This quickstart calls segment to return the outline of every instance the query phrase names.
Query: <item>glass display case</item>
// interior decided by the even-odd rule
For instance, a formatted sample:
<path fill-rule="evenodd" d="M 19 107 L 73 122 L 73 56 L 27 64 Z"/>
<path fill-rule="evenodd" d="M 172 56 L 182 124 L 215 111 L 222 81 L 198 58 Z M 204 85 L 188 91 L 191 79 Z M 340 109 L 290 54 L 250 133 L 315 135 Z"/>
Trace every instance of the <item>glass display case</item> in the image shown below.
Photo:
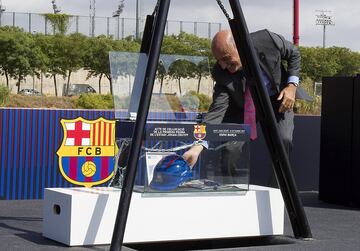
<path fill-rule="evenodd" d="M 203 124 L 203 119 L 211 102 L 211 98 L 214 83 L 211 78 L 207 57 L 172 55 L 160 55 L 156 81 L 154 85 L 146 126 L 143 136 L 143 142 L 138 163 L 134 191 L 143 193 L 143 195 L 171 195 L 191 193 L 213 193 L 246 192 L 249 186 L 249 169 L 250 165 L 249 138 L 250 126 L 241 124 Z M 121 187 L 126 170 L 126 164 L 131 142 L 133 129 L 140 100 L 147 59 L 147 54 L 122 52 L 110 52 L 110 61 L 116 121 L 116 140 L 119 150 L 116 156 L 115 174 L 109 184 L 111 186 Z M 198 152 L 199 148 L 201 152 L 198 156 L 190 153 Z"/>

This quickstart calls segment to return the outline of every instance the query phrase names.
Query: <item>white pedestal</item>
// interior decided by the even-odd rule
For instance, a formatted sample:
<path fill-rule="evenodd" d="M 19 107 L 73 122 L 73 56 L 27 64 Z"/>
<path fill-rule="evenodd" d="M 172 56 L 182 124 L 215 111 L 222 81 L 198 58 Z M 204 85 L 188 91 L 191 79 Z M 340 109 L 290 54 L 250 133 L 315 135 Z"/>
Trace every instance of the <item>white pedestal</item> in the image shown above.
<path fill-rule="evenodd" d="M 250 185 L 250 190 L 246 193 L 201 194 L 181 196 L 144 196 L 140 193 L 133 193 L 123 243 L 149 242 L 158 241 L 203 239 L 271 235 L 283 235 L 284 217 L 284 203 L 279 189 L 256 186 Z M 70 246 L 85 245 L 110 244 L 116 217 L 121 190 L 113 188 L 97 188 L 45 188 L 44 205 L 43 236 Z"/>

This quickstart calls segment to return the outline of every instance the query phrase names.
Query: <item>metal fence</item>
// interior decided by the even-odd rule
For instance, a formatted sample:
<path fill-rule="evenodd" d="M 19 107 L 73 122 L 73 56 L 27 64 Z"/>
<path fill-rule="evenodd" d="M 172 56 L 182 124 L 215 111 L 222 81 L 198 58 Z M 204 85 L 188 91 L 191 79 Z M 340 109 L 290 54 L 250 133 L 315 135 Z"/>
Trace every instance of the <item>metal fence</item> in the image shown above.
<path fill-rule="evenodd" d="M 122 39 L 129 36 L 136 36 L 136 18 L 114 17 L 94 17 L 94 25 L 90 20 L 90 16 L 70 16 L 70 23 L 67 33 L 69 34 L 77 32 L 85 35 L 92 36 L 106 35 L 115 39 Z M 44 14 L 32 13 L 8 12 L 0 12 L 0 26 L 13 26 L 19 27 L 31 33 L 35 33 L 52 34 L 53 32 L 50 22 L 47 21 Z M 168 20 L 165 31 L 165 35 L 177 34 L 183 31 L 187 33 L 196 35 L 200 37 L 212 38 L 216 32 L 220 30 L 222 25 L 221 23 L 201 22 L 186 21 L 172 20 Z M 140 19 L 139 22 L 139 30 L 143 30 L 144 20 Z"/>

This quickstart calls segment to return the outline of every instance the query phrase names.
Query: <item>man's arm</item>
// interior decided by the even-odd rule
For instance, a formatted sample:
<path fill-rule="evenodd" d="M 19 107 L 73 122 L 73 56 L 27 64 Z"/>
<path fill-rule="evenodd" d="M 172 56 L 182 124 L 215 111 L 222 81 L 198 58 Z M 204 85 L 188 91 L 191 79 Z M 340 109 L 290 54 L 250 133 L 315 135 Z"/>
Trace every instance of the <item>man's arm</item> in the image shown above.
<path fill-rule="evenodd" d="M 214 89 L 214 91 L 211 105 L 210 105 L 209 109 L 204 118 L 204 123 L 214 124 L 218 124 L 222 123 L 226 112 L 229 106 L 230 98 L 228 93 L 225 89 L 224 87 L 219 84 L 215 84 Z"/>
<path fill-rule="evenodd" d="M 286 61 L 287 63 L 287 73 L 289 78 L 295 77 L 299 78 L 301 58 L 299 49 L 293 44 L 282 36 L 278 34 L 270 32 L 270 35 L 274 42 L 274 43 L 279 50 L 280 51 L 281 59 Z"/>
<path fill-rule="evenodd" d="M 225 88 L 218 84 L 215 84 L 213 96 L 213 100 L 206 115 L 205 114 L 204 123 L 217 124 L 223 123 L 222 122 L 229 105 L 229 95 L 226 91 Z M 205 144 L 196 144 L 183 154 L 183 158 L 187 161 L 192 168 L 196 163 L 200 154 L 205 148 Z"/>
<path fill-rule="evenodd" d="M 279 112 L 281 113 L 292 110 L 295 102 L 296 90 L 299 83 L 299 79 L 300 67 L 301 59 L 300 52 L 297 47 L 280 35 L 269 32 L 276 46 L 280 50 L 281 59 L 286 61 L 287 65 L 288 85 L 283 89 L 281 91 L 278 97 L 278 100 L 282 100 L 281 106 L 279 108 Z"/>

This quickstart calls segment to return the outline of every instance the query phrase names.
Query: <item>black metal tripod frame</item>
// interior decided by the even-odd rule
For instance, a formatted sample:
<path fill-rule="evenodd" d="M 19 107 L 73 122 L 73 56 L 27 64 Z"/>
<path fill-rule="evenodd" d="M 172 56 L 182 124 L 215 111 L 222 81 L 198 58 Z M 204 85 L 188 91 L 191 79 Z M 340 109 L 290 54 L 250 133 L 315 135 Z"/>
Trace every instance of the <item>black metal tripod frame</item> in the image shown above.
<path fill-rule="evenodd" d="M 274 113 L 268 95 L 262 83 L 263 81 L 258 62 L 242 11 L 239 0 L 229 0 L 234 17 L 229 22 L 247 79 L 250 84 L 250 90 L 253 97 L 260 122 L 265 139 L 272 158 L 274 169 L 285 204 L 292 226 L 295 238 L 312 238 L 312 236 L 305 212 L 298 194 L 295 182 L 288 157 L 278 131 Z M 130 150 L 127 163 L 127 170 L 124 181 L 121 194 L 110 250 L 115 251 L 121 250 L 122 246 L 135 178 L 142 139 L 148 113 L 161 48 L 168 12 L 170 5 L 170 0 L 158 0 L 157 9 L 152 16 L 148 16 L 141 48 L 142 52 L 148 55 L 144 80 Z"/>

